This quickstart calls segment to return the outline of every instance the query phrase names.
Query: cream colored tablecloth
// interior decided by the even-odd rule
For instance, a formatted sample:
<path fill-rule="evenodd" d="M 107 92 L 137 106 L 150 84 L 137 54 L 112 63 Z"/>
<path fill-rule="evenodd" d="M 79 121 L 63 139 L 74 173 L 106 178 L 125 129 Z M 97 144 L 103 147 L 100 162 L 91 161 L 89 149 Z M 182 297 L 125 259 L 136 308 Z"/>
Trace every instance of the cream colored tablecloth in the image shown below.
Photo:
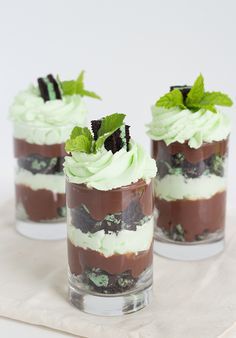
<path fill-rule="evenodd" d="M 34 241 L 18 235 L 14 229 L 13 220 L 14 216 L 13 203 L 7 203 L 0 208 L 0 315 L 7 317 L 64 331 L 83 337 L 96 338 L 207 338 L 236 338 L 236 234 L 234 230 L 236 217 L 232 216 L 228 217 L 227 246 L 225 252 L 221 255 L 204 261 L 194 262 L 177 262 L 158 257 L 154 257 L 155 282 L 154 287 L 155 299 L 151 305 L 135 314 L 113 318 L 98 317 L 84 314 L 76 309 L 67 302 L 66 249 L 66 241 Z"/>

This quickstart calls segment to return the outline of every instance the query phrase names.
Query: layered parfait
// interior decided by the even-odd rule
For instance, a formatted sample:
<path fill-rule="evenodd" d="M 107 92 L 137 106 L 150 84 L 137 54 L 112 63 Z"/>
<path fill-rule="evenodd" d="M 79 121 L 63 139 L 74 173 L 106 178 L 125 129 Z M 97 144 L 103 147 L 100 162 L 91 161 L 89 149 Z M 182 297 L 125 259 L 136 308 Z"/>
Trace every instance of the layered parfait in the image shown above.
<path fill-rule="evenodd" d="M 230 131 L 230 119 L 217 106 L 232 106 L 232 101 L 227 95 L 219 92 L 207 92 L 204 88 L 204 80 L 201 74 L 192 86 L 172 86 L 169 93 L 160 98 L 152 108 L 152 121 L 149 125 L 148 134 L 152 140 L 152 156 L 156 161 L 158 170 L 155 181 L 155 204 L 157 211 L 155 237 L 159 242 L 155 247 L 156 252 L 175 258 L 189 259 L 200 258 L 215 254 L 223 249 L 226 201 L 226 168 L 228 152 L 228 143 Z M 213 244 L 208 247 L 206 246 L 199 248 L 200 244 Z"/>
<path fill-rule="evenodd" d="M 66 211 L 65 190 L 65 185 L 63 171 L 63 167 L 64 157 L 66 154 L 64 149 L 66 140 L 70 134 L 71 128 L 77 124 L 84 126 L 86 122 L 87 111 L 84 103 L 83 96 L 90 96 L 95 98 L 99 98 L 95 93 L 85 90 L 84 85 L 84 72 L 81 72 L 76 81 L 62 81 L 51 74 L 42 78 L 38 78 L 37 85 L 31 85 L 24 91 L 19 93 L 16 97 L 10 109 L 10 117 L 13 122 L 14 128 L 14 154 L 16 159 L 17 165 L 15 176 L 16 204 L 16 211 L 17 227 L 18 231 L 25 235 L 36 238 L 43 238 L 48 239 L 64 237 L 66 233 L 62 222 L 65 218 Z M 58 223 L 57 229 L 48 225 L 48 223 Z"/>
<path fill-rule="evenodd" d="M 92 132 L 87 128 L 74 127 L 65 149 L 72 155 L 65 158 L 65 171 L 67 179 L 68 236 L 69 282 L 70 298 L 71 302 L 84 311 L 93 313 L 110 315 L 131 312 L 143 307 L 149 300 L 149 293 L 152 282 L 152 265 L 153 219 L 152 178 L 156 173 L 155 161 L 146 154 L 141 146 L 130 139 L 129 128 L 124 122 L 125 114 L 113 114 L 91 122 Z M 94 295 L 90 304 L 87 297 Z M 118 298 L 113 296 L 122 296 L 122 301 Z M 135 293 L 137 297 L 131 297 Z"/>

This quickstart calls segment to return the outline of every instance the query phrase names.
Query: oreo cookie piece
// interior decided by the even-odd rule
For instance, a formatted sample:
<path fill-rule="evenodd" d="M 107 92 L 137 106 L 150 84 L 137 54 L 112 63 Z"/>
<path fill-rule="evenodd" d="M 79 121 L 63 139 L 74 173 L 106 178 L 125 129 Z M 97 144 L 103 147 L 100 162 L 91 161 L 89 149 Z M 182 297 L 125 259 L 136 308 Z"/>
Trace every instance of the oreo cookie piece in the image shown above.
<path fill-rule="evenodd" d="M 106 150 L 111 150 L 113 154 L 115 153 L 125 146 L 127 151 L 129 150 L 129 146 L 130 136 L 129 130 L 130 126 L 126 125 L 123 125 L 122 127 L 115 131 L 112 135 L 107 138 L 104 144 Z M 98 134 L 100 127 L 101 129 L 102 120 L 92 120 L 91 123 L 92 130 L 94 135 L 95 142 L 98 138 Z"/>
<path fill-rule="evenodd" d="M 87 233 L 88 232 L 93 233 L 99 230 L 101 230 L 101 222 L 98 222 L 92 218 L 87 208 L 84 204 L 81 204 L 79 208 L 76 208 L 70 209 L 71 217 L 71 222 L 75 227 L 80 229 L 83 233 Z"/>
<path fill-rule="evenodd" d="M 91 122 L 91 126 L 94 136 L 94 137 L 95 142 L 98 138 L 98 132 L 101 126 L 102 121 L 100 120 L 92 120 Z"/>
<path fill-rule="evenodd" d="M 59 86 L 53 75 L 50 74 L 46 76 L 48 77 L 42 78 L 38 78 L 38 84 L 40 93 L 45 102 L 50 100 L 61 99 L 63 99 L 62 98 Z"/>
<path fill-rule="evenodd" d="M 120 150 L 123 146 L 122 138 L 121 137 L 121 133 L 120 129 L 117 129 L 112 135 L 107 138 L 104 144 L 105 147 L 107 151 L 111 150 L 113 154 Z"/>
<path fill-rule="evenodd" d="M 127 152 L 129 149 L 130 135 L 130 126 L 126 125 L 125 126 L 125 133 L 124 137 L 125 139 Z M 123 141 L 124 143 L 124 138 Z"/>
<path fill-rule="evenodd" d="M 62 99 L 61 93 L 60 90 L 58 83 L 55 79 L 52 74 L 48 74 L 50 75 L 47 75 L 48 80 L 53 84 L 54 90 L 56 95 L 56 99 Z"/>
<path fill-rule="evenodd" d="M 38 83 L 39 89 L 41 96 L 44 100 L 45 102 L 50 100 L 49 98 L 49 94 L 48 90 L 47 85 L 44 80 L 43 78 L 38 78 Z"/>
<path fill-rule="evenodd" d="M 170 91 L 174 91 L 172 90 L 176 89 L 180 90 L 183 96 L 184 101 L 185 100 L 192 87 L 187 85 L 175 85 L 170 87 Z"/>
<path fill-rule="evenodd" d="M 135 231 L 136 229 L 137 224 L 139 224 L 144 217 L 144 215 L 142 212 L 140 204 L 138 200 L 133 200 L 129 205 L 123 212 L 122 215 L 122 221 L 127 224 L 131 226 L 135 226 L 134 229 Z"/>

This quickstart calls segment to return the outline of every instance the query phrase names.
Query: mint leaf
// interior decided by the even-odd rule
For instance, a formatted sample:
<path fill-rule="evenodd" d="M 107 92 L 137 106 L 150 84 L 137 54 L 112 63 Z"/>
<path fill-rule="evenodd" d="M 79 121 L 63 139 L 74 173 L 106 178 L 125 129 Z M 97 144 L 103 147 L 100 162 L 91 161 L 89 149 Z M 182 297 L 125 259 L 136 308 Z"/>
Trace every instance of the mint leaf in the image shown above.
<path fill-rule="evenodd" d="M 101 97 L 94 92 L 85 90 L 83 90 L 85 89 L 81 90 L 81 94 L 79 95 L 84 96 L 85 96 L 101 100 Z"/>
<path fill-rule="evenodd" d="M 204 96 L 203 97 L 200 102 L 200 105 L 203 106 L 210 105 L 227 106 L 229 107 L 233 105 L 233 103 L 229 96 L 220 92 L 205 92 Z"/>
<path fill-rule="evenodd" d="M 202 98 L 199 103 L 194 103 L 190 106 L 188 107 L 192 110 L 197 108 L 198 109 L 203 109 L 212 111 L 214 113 L 218 112 L 217 111 L 215 107 L 216 106 L 227 106 L 229 107 L 233 105 L 233 103 L 231 99 L 225 94 L 218 92 L 205 92 Z"/>
<path fill-rule="evenodd" d="M 183 97 L 182 93 L 178 89 L 174 89 L 174 90 L 168 93 L 163 96 L 157 101 L 155 105 L 158 107 L 169 108 L 174 107 L 178 107 L 184 108 Z"/>
<path fill-rule="evenodd" d="M 77 78 L 76 82 L 79 89 L 80 87 L 83 88 L 84 86 L 84 77 L 85 71 L 81 71 L 81 72 Z"/>
<path fill-rule="evenodd" d="M 199 105 L 198 109 L 199 107 L 201 109 L 202 108 L 206 110 L 208 110 L 214 113 L 217 113 L 217 111 L 214 105 L 206 105 L 202 106 L 204 105 Z"/>
<path fill-rule="evenodd" d="M 191 89 L 187 96 L 186 103 L 187 106 L 194 106 L 195 103 L 199 103 L 199 102 L 202 98 L 204 94 L 204 79 L 202 75 L 200 74 L 196 80 L 195 80 L 194 84 Z"/>
<path fill-rule="evenodd" d="M 74 139 L 78 136 L 83 135 L 87 137 L 88 139 L 92 141 L 93 138 L 92 135 L 91 131 L 86 127 L 82 128 L 82 127 L 77 126 L 75 127 L 74 127 L 71 133 L 70 138 L 70 139 Z"/>
<path fill-rule="evenodd" d="M 77 126 L 73 128 L 73 129 L 70 136 L 70 139 L 66 141 L 65 149 L 67 152 L 78 151 L 87 153 L 91 153 L 92 143 L 93 139 L 92 135 L 90 131 L 87 127 L 82 128 L 82 127 Z"/>
<path fill-rule="evenodd" d="M 100 149 L 103 145 L 106 139 L 110 136 L 118 129 L 121 127 L 125 118 L 125 114 L 120 114 L 117 113 L 104 117 L 102 120 L 101 126 L 98 132 L 98 138 L 95 145 L 96 150 Z"/>
<path fill-rule="evenodd" d="M 64 95 L 69 95 L 80 94 L 80 93 L 84 88 L 84 71 L 82 71 L 77 78 L 77 80 L 63 81 L 61 83 L 62 90 Z"/>
<path fill-rule="evenodd" d="M 85 135 L 79 135 L 72 139 L 67 140 L 66 142 L 65 149 L 68 153 L 71 152 L 75 151 L 89 153 L 87 154 L 91 153 L 91 149 L 92 141 L 88 139 Z"/>
<path fill-rule="evenodd" d="M 106 133 L 113 131 L 113 132 L 115 131 L 122 125 L 125 118 L 125 114 L 114 113 L 103 118 L 102 121 L 101 126 L 98 132 L 98 136 L 100 136 Z"/>
<path fill-rule="evenodd" d="M 208 110 L 214 113 L 217 113 L 217 111 L 214 105 L 201 105 L 200 103 L 198 104 L 193 105 L 195 106 L 188 107 L 192 112 L 196 112 L 200 109 L 203 109 Z"/>
<path fill-rule="evenodd" d="M 75 81 L 64 81 L 60 83 L 62 90 L 63 94 L 66 95 L 72 95 L 76 93 L 76 85 Z"/>
<path fill-rule="evenodd" d="M 74 95 L 78 94 L 78 95 L 91 97 L 97 99 L 101 99 L 97 94 L 91 91 L 86 90 L 84 87 L 84 71 L 82 71 L 79 75 L 76 80 L 64 81 L 60 81 L 60 86 L 64 95 Z"/>

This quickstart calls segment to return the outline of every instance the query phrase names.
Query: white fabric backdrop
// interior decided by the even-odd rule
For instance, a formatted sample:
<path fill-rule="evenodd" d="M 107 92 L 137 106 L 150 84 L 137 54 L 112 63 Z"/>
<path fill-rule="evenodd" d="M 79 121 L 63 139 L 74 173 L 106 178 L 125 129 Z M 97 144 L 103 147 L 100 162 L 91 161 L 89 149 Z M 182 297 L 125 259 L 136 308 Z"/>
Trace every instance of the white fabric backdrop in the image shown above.
<path fill-rule="evenodd" d="M 13 165 L 10 123 L 6 120 L 9 105 L 14 95 L 39 76 L 52 72 L 66 79 L 74 78 L 81 69 L 86 69 L 86 81 L 88 88 L 97 91 L 103 98 L 103 102 L 87 101 L 92 118 L 116 111 L 128 113 L 128 121 L 132 126 L 132 135 L 148 149 L 149 141 L 144 132 L 144 124 L 150 120 L 150 105 L 173 84 L 191 83 L 200 71 L 204 73 L 208 90 L 223 90 L 235 100 L 236 47 L 235 40 L 236 22 L 235 18 L 236 4 L 235 0 L 177 0 L 122 0 L 118 1 L 100 0 L 52 0 L 30 1 L 0 0 L 0 39 L 1 43 L 0 82 L 1 101 L 0 106 L 1 130 L 0 202 L 13 197 Z M 202 335 L 195 338 L 213 337 L 236 338 L 235 316 L 235 238 L 233 226 L 236 216 L 229 218 L 231 233 L 226 252 L 221 256 L 199 263 L 178 263 L 155 257 L 157 303 L 148 309 L 135 315 L 129 322 L 130 337 L 136 337 L 141 330 L 158 329 L 160 338 L 177 337 L 181 334 L 191 338 L 201 329 Z M 0 216 L 1 263 L 0 282 L 0 311 L 5 315 L 55 327 L 60 324 L 61 329 L 84 330 L 89 320 L 69 306 L 65 299 L 65 244 L 33 242 L 15 235 L 12 226 L 12 208 L 6 210 L 2 205 Z M 233 128 L 229 169 L 229 207 L 235 209 L 236 190 L 235 161 L 236 135 L 235 131 L 236 117 L 232 108 Z M 113 321 L 91 318 L 88 324 L 92 331 L 97 323 L 98 337 L 103 333 L 103 337 L 114 336 Z M 116 320 L 117 333 L 123 327 L 127 336 L 127 317 Z M 52 305 L 52 316 L 47 316 L 48 308 L 41 308 L 42 314 L 37 313 L 37 307 L 41 299 L 46 306 Z M 138 330 L 139 319 L 146 317 L 143 329 Z M 66 314 L 61 324 L 59 319 L 61 311 Z M 47 301 L 52 295 L 56 299 L 52 304 Z M 50 254 L 50 258 L 45 265 L 44 257 Z M 149 337 L 141 332 L 140 337 Z M 60 311 L 57 317 L 55 307 Z"/>
<path fill-rule="evenodd" d="M 102 102 L 86 99 L 92 118 L 115 112 L 124 112 L 128 114 L 127 120 L 131 126 L 131 134 L 149 150 L 149 142 L 144 126 L 151 118 L 150 107 L 158 97 L 167 91 L 170 85 L 192 83 L 200 72 L 205 76 L 207 90 L 223 90 L 236 101 L 235 89 L 236 59 L 236 46 L 235 41 L 236 21 L 236 0 L 177 0 L 121 0 L 117 1 L 103 0 L 42 0 L 38 1 L 26 0 L 0 0 L 0 39 L 1 43 L 0 64 L 0 91 L 1 95 L 0 110 L 0 123 L 1 127 L 0 138 L 1 145 L 0 152 L 4 165 L 0 166 L 0 178 L 1 194 L 9 196 L 13 195 L 13 166 L 10 122 L 6 120 L 8 109 L 14 95 L 40 76 L 50 73 L 59 74 L 62 79 L 74 79 L 82 68 L 86 70 L 85 79 L 88 88 L 95 91 L 103 97 Z M 236 196 L 235 156 L 233 151 L 236 147 L 236 115 L 231 108 L 233 121 L 232 146 L 231 144 L 229 205 L 233 207 Z"/>
<path fill-rule="evenodd" d="M 152 304 L 145 309 L 134 314 L 121 317 L 109 318 L 87 315 L 79 311 L 69 304 L 67 300 L 67 272 L 66 241 L 35 241 L 22 237 L 15 232 L 13 224 L 13 202 L 1 206 L 0 211 L 1 217 L 0 230 L 1 235 L 0 258 L 1 273 L 0 278 L 0 315 L 64 331 L 88 338 L 181 338 L 185 337 L 192 338 L 233 338 L 232 332 L 236 331 L 236 295 L 235 291 L 236 279 L 236 235 L 234 231 L 235 216 L 228 217 L 227 246 L 225 252 L 222 254 L 207 260 L 196 262 L 180 262 L 168 260 L 160 257 L 154 256 L 154 288 L 155 298 Z"/>

